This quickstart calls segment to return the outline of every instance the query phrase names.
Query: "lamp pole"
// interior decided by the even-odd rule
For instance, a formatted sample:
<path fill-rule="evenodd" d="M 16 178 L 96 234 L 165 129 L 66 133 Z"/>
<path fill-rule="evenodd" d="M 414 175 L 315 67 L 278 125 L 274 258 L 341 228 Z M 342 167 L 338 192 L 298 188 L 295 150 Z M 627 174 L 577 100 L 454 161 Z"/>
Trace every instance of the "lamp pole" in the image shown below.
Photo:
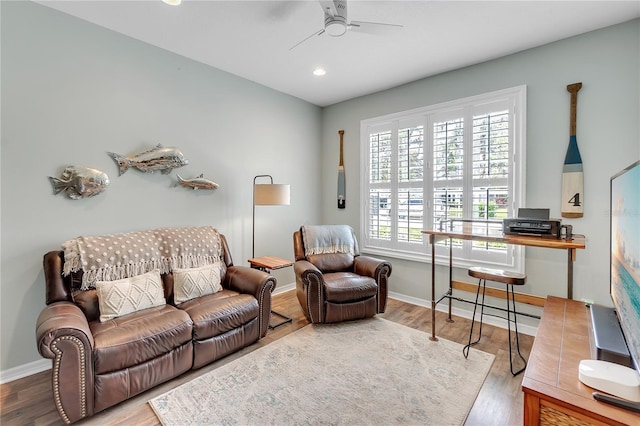
<path fill-rule="evenodd" d="M 270 184 L 273 184 L 273 179 L 271 175 L 256 175 L 253 180 L 253 191 L 252 196 L 253 200 L 252 205 L 253 203 L 252 226 L 252 258 L 255 258 L 255 208 L 256 204 L 255 193 L 256 180 L 259 178 L 270 178 Z"/>

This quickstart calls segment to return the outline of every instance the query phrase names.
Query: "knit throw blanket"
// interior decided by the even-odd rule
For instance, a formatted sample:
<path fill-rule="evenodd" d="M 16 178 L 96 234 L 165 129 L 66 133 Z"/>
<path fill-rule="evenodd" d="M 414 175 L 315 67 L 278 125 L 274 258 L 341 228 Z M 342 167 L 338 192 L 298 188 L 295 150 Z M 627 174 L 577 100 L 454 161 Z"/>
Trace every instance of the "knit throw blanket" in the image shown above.
<path fill-rule="evenodd" d="M 302 227 L 302 235 L 305 248 L 305 256 L 321 254 L 344 253 L 355 254 L 355 237 L 353 229 L 349 226 L 345 225 L 314 225 Z"/>
<path fill-rule="evenodd" d="M 222 247 L 220 235 L 214 227 L 187 227 L 185 228 L 166 228 L 137 232 L 91 237 L 81 236 L 63 243 L 64 259 L 63 275 L 67 276 L 73 272 L 83 271 L 81 290 L 87 290 L 95 287 L 96 281 L 111 281 L 136 276 L 157 269 L 162 273 L 169 273 L 175 268 L 192 268 L 214 263 L 222 258 Z"/>

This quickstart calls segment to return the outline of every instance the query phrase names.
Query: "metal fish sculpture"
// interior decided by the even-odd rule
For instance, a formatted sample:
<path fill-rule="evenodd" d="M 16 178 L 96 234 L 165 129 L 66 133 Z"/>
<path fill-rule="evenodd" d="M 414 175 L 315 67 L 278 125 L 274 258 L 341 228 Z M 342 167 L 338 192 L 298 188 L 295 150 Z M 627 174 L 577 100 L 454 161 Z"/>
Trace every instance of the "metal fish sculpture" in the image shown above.
<path fill-rule="evenodd" d="M 176 174 L 177 178 L 178 184 L 184 187 L 191 188 L 194 190 L 200 189 L 204 189 L 215 190 L 220 186 L 218 184 L 208 179 L 204 178 L 204 174 L 200 174 L 197 178 L 183 179 L 180 175 Z"/>
<path fill-rule="evenodd" d="M 107 173 L 97 169 L 84 167 L 69 166 L 64 169 L 60 178 L 48 177 L 54 189 L 54 195 L 64 192 L 67 197 L 71 199 L 78 199 L 92 197 L 99 194 L 105 190 L 110 183 Z"/>
<path fill-rule="evenodd" d="M 184 166 L 188 164 L 188 160 L 184 158 L 184 156 L 181 151 L 173 147 L 164 147 L 160 144 L 151 149 L 134 155 L 130 157 L 120 155 L 115 153 L 107 152 L 119 166 L 119 176 L 125 173 L 128 169 L 132 167 L 146 173 L 160 170 L 162 174 L 169 174 L 172 169 Z"/>

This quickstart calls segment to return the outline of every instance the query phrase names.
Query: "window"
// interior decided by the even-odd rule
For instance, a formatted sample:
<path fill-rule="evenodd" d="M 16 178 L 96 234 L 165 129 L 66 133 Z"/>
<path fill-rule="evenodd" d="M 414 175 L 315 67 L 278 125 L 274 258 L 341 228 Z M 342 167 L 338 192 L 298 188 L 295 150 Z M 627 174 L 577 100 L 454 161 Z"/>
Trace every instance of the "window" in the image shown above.
<path fill-rule="evenodd" d="M 428 240 L 421 231 L 426 228 L 438 229 L 442 226 L 469 227 L 475 232 L 501 232 L 503 218 L 512 217 L 524 201 L 526 86 L 513 88 L 368 120 L 361 121 L 361 150 L 365 170 L 362 176 L 361 221 L 363 251 L 416 260 L 430 260 Z M 452 245 L 454 262 L 462 266 L 467 259 L 522 271 L 521 247 L 476 241 L 453 240 Z M 449 260 L 447 243 L 438 243 L 436 250 L 439 260 Z"/>

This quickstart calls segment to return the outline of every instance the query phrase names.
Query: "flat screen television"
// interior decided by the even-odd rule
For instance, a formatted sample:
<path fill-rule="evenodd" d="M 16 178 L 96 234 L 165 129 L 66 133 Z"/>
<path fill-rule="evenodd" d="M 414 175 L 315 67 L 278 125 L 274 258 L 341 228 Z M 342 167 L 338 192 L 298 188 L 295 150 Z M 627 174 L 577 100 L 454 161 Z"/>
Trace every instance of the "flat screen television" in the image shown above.
<path fill-rule="evenodd" d="M 616 405 L 640 413 L 640 160 L 613 176 L 610 180 L 610 292 L 614 307 L 613 309 L 592 305 L 591 312 L 598 361 L 582 360 L 580 366 L 580 380 L 586 384 L 607 393 L 594 392 L 593 397 L 600 401 Z"/>
<path fill-rule="evenodd" d="M 640 160 L 614 175 L 610 180 L 610 201 L 611 211 L 610 217 L 611 245 L 610 268 L 610 291 L 617 317 L 635 368 L 640 375 Z"/>

